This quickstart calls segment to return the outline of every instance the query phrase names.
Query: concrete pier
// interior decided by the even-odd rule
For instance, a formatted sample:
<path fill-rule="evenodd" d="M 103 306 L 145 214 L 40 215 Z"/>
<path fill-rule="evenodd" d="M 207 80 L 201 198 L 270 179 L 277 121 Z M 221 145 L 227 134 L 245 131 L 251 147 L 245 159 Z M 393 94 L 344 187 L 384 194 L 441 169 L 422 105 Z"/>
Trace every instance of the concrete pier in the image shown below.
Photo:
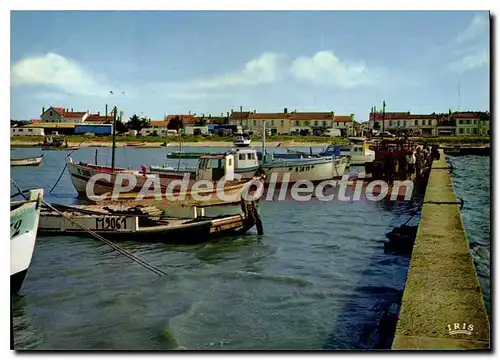
<path fill-rule="evenodd" d="M 443 152 L 441 158 L 433 163 L 425 195 L 424 203 L 403 295 L 400 313 L 392 346 L 392 350 L 474 350 L 490 348 L 490 326 L 476 271 L 470 251 L 458 204 L 442 204 L 444 202 L 457 202 Z M 489 179 L 480 179 L 477 181 L 489 181 Z M 440 204 L 426 203 L 435 202 Z"/>

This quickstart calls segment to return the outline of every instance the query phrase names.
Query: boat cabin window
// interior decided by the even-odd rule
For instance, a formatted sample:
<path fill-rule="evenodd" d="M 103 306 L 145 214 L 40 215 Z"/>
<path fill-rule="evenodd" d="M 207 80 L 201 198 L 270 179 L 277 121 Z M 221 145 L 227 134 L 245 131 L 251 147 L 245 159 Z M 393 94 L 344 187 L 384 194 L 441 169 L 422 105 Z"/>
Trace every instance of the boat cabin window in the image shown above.
<path fill-rule="evenodd" d="M 247 155 L 247 159 L 250 160 L 255 160 L 255 153 L 248 153 Z"/>
<path fill-rule="evenodd" d="M 240 160 L 245 160 L 245 154 L 244 153 L 240 153 L 238 157 L 239 159 Z"/>

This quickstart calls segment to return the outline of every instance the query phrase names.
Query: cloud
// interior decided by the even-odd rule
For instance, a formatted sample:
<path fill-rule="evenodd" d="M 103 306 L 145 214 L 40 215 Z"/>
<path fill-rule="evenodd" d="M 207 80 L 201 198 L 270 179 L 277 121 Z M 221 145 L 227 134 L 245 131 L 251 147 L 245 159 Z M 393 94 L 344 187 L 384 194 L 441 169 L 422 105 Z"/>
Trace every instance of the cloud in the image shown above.
<path fill-rule="evenodd" d="M 113 89 L 112 85 L 103 77 L 93 74 L 75 61 L 54 53 L 47 53 L 46 55 L 33 57 L 29 57 L 22 59 L 11 67 L 11 84 L 14 86 L 46 86 L 70 94 L 76 95 L 105 97 L 109 95 L 109 91 Z"/>
<path fill-rule="evenodd" d="M 275 82 L 278 78 L 278 62 L 282 54 L 267 52 L 259 56 L 259 57 L 246 62 L 242 70 L 211 78 L 188 81 L 189 86 L 192 88 L 204 89 L 215 88 L 224 88 L 232 86 L 250 86 Z"/>
<path fill-rule="evenodd" d="M 449 66 L 451 70 L 459 72 L 463 72 L 484 66 L 489 64 L 490 57 L 488 51 L 483 49 L 484 50 L 479 50 L 475 53 L 470 53 L 463 56 L 457 60 L 452 62 Z"/>
<path fill-rule="evenodd" d="M 476 14 L 472 19 L 468 26 L 461 32 L 456 37 L 454 45 L 455 49 L 451 52 L 453 57 L 449 64 L 449 69 L 460 73 L 483 67 L 489 65 L 489 21 L 488 16 Z"/>
<path fill-rule="evenodd" d="M 294 60 L 290 67 L 290 72 L 295 78 L 299 80 L 311 82 L 315 84 L 328 84 L 344 88 L 349 88 L 369 84 L 372 79 L 372 75 L 364 63 L 351 63 L 343 62 L 331 51 L 321 51 L 316 53 L 311 57 L 301 56 Z"/>
<path fill-rule="evenodd" d="M 487 17 L 483 15 L 476 14 L 473 18 L 469 24 L 466 29 L 457 36 L 456 41 L 460 43 L 468 41 L 475 39 L 480 36 L 489 33 L 489 22 Z"/>

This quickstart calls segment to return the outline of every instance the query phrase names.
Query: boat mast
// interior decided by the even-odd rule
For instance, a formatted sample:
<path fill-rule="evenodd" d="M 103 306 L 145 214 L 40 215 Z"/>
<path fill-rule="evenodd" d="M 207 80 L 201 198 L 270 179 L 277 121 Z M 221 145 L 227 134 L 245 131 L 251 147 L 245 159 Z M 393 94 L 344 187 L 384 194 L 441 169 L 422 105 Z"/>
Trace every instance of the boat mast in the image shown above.
<path fill-rule="evenodd" d="M 178 120 L 177 123 L 177 134 L 179 138 L 179 151 L 178 166 L 177 171 L 181 170 L 180 169 L 180 165 L 182 156 L 182 143 L 180 131 L 181 131 L 180 122 L 180 120 Z"/>
<path fill-rule="evenodd" d="M 383 103 L 382 116 L 382 137 L 384 136 L 385 130 L 385 112 L 386 104 L 384 99 Z"/>
<path fill-rule="evenodd" d="M 113 111 L 113 121 L 112 140 L 112 173 L 114 172 L 115 166 L 115 159 L 116 139 L 116 128 L 117 108 L 118 107 L 114 106 Z"/>
<path fill-rule="evenodd" d="M 265 146 L 266 128 L 266 120 L 262 120 L 262 151 L 261 149 L 262 155 L 262 163 L 265 163 L 265 157 L 266 159 L 265 152 Z"/>

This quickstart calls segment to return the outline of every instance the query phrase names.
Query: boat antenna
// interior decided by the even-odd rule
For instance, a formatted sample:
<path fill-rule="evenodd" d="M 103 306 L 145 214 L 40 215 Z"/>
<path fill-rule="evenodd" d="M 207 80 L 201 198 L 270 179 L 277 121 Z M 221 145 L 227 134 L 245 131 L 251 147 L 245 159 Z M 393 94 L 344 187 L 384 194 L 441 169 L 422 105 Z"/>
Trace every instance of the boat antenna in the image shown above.
<path fill-rule="evenodd" d="M 180 131 L 181 129 L 180 124 L 180 120 L 178 120 L 177 123 L 177 135 L 179 138 L 179 153 L 178 164 L 177 171 L 181 170 L 180 169 L 180 165 L 182 156 L 182 143 Z"/>
<path fill-rule="evenodd" d="M 115 167 L 115 160 L 116 140 L 116 128 L 117 112 L 117 108 L 118 107 L 114 106 L 113 111 L 113 120 L 112 139 L 112 162 L 111 166 L 112 170 L 111 172 L 114 173 Z"/>
<path fill-rule="evenodd" d="M 265 153 L 265 146 L 266 128 L 266 120 L 262 120 L 262 151 L 261 149 L 262 155 L 262 162 L 265 163 L 266 154 Z"/>
<path fill-rule="evenodd" d="M 383 103 L 382 116 L 382 139 L 384 135 L 385 133 L 385 112 L 386 104 L 384 99 Z"/>

